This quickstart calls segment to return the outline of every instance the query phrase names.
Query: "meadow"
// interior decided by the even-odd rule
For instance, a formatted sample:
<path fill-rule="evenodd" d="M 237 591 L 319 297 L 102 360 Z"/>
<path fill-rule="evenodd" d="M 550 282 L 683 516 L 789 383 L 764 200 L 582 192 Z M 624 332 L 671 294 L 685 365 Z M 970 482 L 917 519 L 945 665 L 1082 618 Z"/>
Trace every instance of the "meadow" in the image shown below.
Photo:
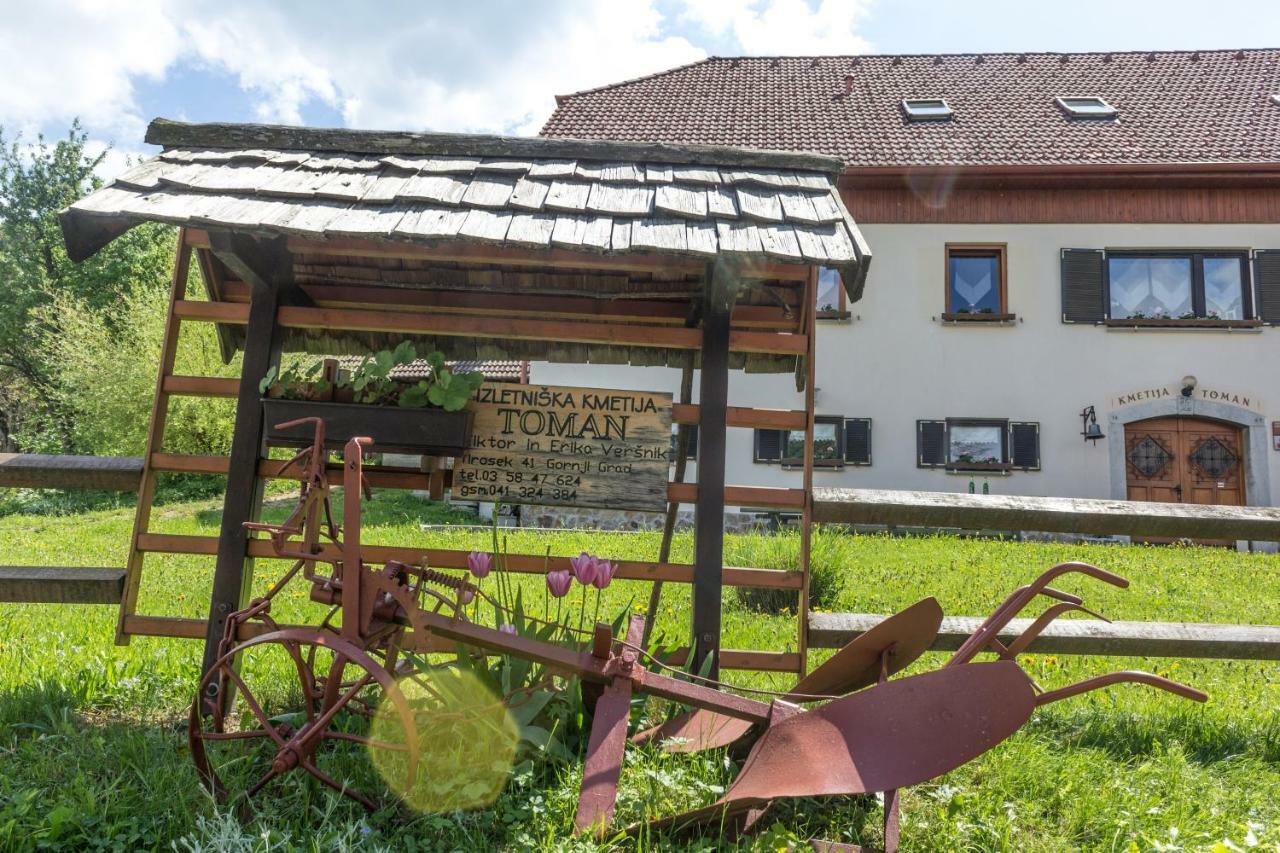
<path fill-rule="evenodd" d="M 297 776 L 274 783 L 248 821 L 216 806 L 198 783 L 186 747 L 186 715 L 198 675 L 200 643 L 137 637 L 127 646 L 114 646 L 114 607 L 5 605 L 0 608 L 0 849 L 322 850 L 735 849 L 714 830 L 692 838 L 610 838 L 602 844 L 570 837 L 581 764 L 534 756 L 518 763 L 498 800 L 482 810 L 439 813 L 393 808 L 372 814 Z M 1200 706 L 1137 685 L 1100 691 L 1042 708 L 1020 732 L 973 763 L 903 795 L 904 850 L 1280 850 L 1280 664 L 1264 662 L 1023 656 L 1019 661 L 1041 685 L 1056 686 L 1115 669 L 1146 669 L 1195 685 L 1212 696 Z M 949 615 L 985 615 L 1012 589 L 1057 562 L 1078 558 L 1126 576 L 1133 584 L 1124 591 L 1076 577 L 1059 584 L 1111 618 L 1280 624 L 1280 557 L 1205 548 L 1050 544 L 935 536 L 905 538 L 820 531 L 813 547 L 819 609 L 889 613 L 934 594 Z M 0 518 L 0 564 L 123 566 L 132 510 L 116 507 L 66 514 L 10 514 Z M 712 802 L 735 775 L 725 753 L 676 757 L 637 747 L 626 754 L 616 826 Z M 812 837 L 876 845 L 879 841 L 880 806 L 867 797 L 786 805 L 772 810 L 762 835 L 737 843 L 741 849 L 779 850 Z M 487 549 L 491 534 L 463 514 L 404 495 L 380 495 L 367 507 L 367 543 Z M 168 557 L 149 561 L 140 609 L 167 615 L 204 616 L 212 567 L 209 557 Z M 511 551 L 655 559 L 657 534 L 515 531 L 505 533 Z M 725 647 L 795 650 L 795 617 L 777 602 L 764 613 L 725 590 Z M 728 536 L 727 564 L 793 567 L 799 557 L 796 534 Z M 152 528 L 160 532 L 217 534 L 218 503 L 206 500 L 159 506 Z M 667 584 L 654 634 L 676 643 L 688 632 L 688 587 Z M 617 581 L 603 594 L 602 612 L 611 616 L 644 607 L 648 585 Z M 282 621 L 317 617 L 302 588 L 282 594 L 277 611 Z M 727 678 L 753 687 L 787 687 L 787 677 L 727 673 Z M 542 579 L 525 576 L 518 583 L 531 610 L 543 607 Z M 690 559 L 692 537 L 676 536 L 672 559 Z M 275 565 L 260 561 L 254 588 L 266 589 Z M 652 702 L 633 713 L 633 726 L 664 711 Z M 942 656 L 928 654 L 911 671 L 937 667 Z M 268 511 L 278 518 L 285 506 L 276 499 Z"/>

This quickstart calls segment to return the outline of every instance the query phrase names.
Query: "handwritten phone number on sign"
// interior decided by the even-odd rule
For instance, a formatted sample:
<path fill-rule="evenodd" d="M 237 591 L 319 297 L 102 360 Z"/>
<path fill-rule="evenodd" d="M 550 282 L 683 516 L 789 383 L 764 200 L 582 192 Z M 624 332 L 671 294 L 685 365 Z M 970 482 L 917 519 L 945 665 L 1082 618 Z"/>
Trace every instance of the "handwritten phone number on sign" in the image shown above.
<path fill-rule="evenodd" d="M 478 469 L 466 471 L 458 486 L 460 498 L 497 498 L 546 499 L 570 501 L 577 499 L 577 487 L 581 485 L 581 476 L 568 474 L 553 474 L 506 470 Z"/>

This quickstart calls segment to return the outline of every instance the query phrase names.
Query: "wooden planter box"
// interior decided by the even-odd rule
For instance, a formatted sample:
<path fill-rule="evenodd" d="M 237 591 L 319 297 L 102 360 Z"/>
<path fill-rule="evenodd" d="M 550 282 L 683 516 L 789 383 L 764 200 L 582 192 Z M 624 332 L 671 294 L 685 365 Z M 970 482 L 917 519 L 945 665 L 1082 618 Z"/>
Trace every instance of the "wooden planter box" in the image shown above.
<path fill-rule="evenodd" d="M 1006 472 L 1011 471 L 1013 466 L 1009 464 L 1005 463 L 963 462 L 951 463 L 945 466 L 946 470 L 959 473 Z"/>
<path fill-rule="evenodd" d="M 282 431 L 275 425 L 303 418 L 318 417 L 326 422 L 326 447 L 341 450 L 351 437 L 366 436 L 373 440 L 372 451 L 439 456 L 458 456 L 467 448 L 474 414 L 468 410 L 450 412 L 434 408 L 409 408 L 315 401 L 263 398 L 267 443 L 279 446 L 307 446 L 314 431 L 308 424 Z"/>

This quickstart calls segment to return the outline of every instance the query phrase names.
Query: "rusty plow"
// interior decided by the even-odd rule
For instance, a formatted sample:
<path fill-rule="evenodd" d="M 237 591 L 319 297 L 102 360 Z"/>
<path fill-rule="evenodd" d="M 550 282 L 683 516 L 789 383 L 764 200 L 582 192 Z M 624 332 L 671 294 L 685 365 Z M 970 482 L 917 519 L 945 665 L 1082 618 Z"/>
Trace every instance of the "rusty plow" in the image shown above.
<path fill-rule="evenodd" d="M 690 710 L 631 738 L 679 753 L 730 746 L 746 757 L 725 795 L 712 805 L 629 828 L 671 831 L 716 822 L 737 831 L 748 831 L 775 799 L 885 793 L 885 850 L 898 848 L 898 790 L 945 774 L 1000 744 L 1023 726 L 1037 707 L 1118 683 L 1146 684 L 1200 702 L 1207 697 L 1194 689 L 1148 673 L 1116 672 L 1047 691 L 1034 682 L 1015 660 L 1050 622 L 1067 612 L 1091 613 L 1079 597 L 1048 586 L 1056 578 L 1072 573 L 1124 588 L 1125 579 L 1081 562 L 1059 565 L 1009 595 L 939 670 L 893 678 L 933 646 L 943 615 L 936 599 L 924 599 L 864 632 L 786 691 L 763 700 L 737 695 L 727 685 L 671 669 L 643 650 L 644 618 L 633 616 L 621 638 L 601 623 L 584 647 L 557 644 L 471 622 L 464 605 L 481 591 L 460 578 L 422 566 L 367 563 L 361 550 L 361 500 L 350 498 L 368 490 L 362 466 L 369 439 L 352 439 L 345 448 L 343 474 L 346 496 L 341 527 L 332 521 L 322 423 L 316 421 L 314 442 L 287 464 L 300 468 L 301 492 L 297 507 L 281 525 L 252 524 L 293 566 L 267 593 L 229 617 L 217 662 L 203 678 L 188 722 L 191 751 L 201 778 L 218 798 L 251 797 L 295 770 L 373 809 L 380 805 L 327 757 L 355 745 L 404 776 L 394 787 L 411 789 L 421 763 L 419 734 L 432 720 L 401 689 L 423 659 L 427 639 L 532 662 L 559 676 L 577 677 L 595 699 L 575 826 L 576 832 L 603 835 L 612 824 L 633 695 L 655 696 Z M 297 576 L 311 583 L 310 598 L 333 610 L 315 627 L 280 627 L 271 616 L 271 603 L 282 587 Z M 240 662 L 274 655 L 273 673 L 287 672 L 303 702 L 297 714 L 274 714 L 263 698 L 279 692 L 278 686 L 253 680 Z M 1019 636 L 1001 639 L 1013 618 L 1041 596 L 1054 602 Z M 219 761 L 220 750 L 246 747 L 254 759 Z M 384 719 L 380 735 L 352 720 L 372 717 L 379 708 Z M 230 712 L 236 694 L 244 711 Z M 976 662 L 979 654 L 993 654 L 996 660 Z"/>

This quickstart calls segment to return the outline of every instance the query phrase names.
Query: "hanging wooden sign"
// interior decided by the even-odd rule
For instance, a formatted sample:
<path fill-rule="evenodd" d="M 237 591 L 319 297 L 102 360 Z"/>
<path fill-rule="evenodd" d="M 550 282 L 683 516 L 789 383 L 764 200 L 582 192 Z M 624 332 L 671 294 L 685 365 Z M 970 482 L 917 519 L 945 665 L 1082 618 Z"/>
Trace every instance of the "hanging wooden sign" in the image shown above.
<path fill-rule="evenodd" d="M 671 394 L 550 386 L 491 384 L 480 388 L 469 407 L 475 414 L 469 449 L 454 462 L 453 495 L 459 499 L 510 503 L 662 511 L 666 508 L 670 450 Z"/>

